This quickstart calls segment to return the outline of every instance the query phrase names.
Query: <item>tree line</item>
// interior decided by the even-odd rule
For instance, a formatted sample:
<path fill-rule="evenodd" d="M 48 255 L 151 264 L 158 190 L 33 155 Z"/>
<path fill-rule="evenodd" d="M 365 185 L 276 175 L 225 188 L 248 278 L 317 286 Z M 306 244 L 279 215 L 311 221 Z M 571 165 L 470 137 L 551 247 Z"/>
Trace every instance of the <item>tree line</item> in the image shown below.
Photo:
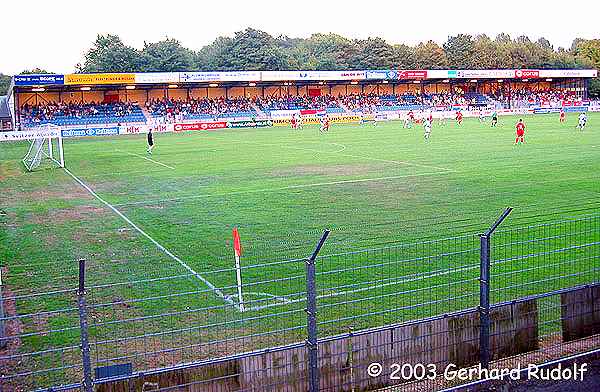
<path fill-rule="evenodd" d="M 314 34 L 308 38 L 274 37 L 264 31 L 248 28 L 230 37 L 219 37 L 209 44 L 196 51 L 185 47 L 178 40 L 167 38 L 157 42 L 144 43 L 143 49 L 137 49 L 124 43 L 118 35 L 99 35 L 76 67 L 77 72 L 87 73 L 104 72 L 161 72 L 194 71 L 279 70 L 433 69 L 557 68 L 600 68 L 600 39 L 587 40 L 576 38 L 570 48 L 555 48 L 545 37 L 534 41 L 526 36 L 512 37 L 507 34 L 499 34 L 494 39 L 484 34 L 473 36 L 466 34 L 451 36 L 441 46 L 432 40 L 413 46 L 402 44 L 391 44 L 378 37 L 363 39 L 350 39 L 337 34 Z M 596 80 L 593 84 L 593 91 L 597 94 L 600 90 L 600 83 Z M 0 92 L 3 85 L 0 75 Z"/>

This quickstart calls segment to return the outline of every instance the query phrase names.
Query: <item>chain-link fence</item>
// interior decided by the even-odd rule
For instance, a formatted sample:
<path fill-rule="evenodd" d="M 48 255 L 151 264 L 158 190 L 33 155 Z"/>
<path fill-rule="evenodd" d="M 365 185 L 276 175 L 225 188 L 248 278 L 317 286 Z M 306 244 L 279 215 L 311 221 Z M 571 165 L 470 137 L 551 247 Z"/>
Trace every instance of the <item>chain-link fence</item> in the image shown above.
<path fill-rule="evenodd" d="M 496 229 L 509 210 L 487 232 L 341 253 L 328 251 L 316 256 L 328 236 L 324 234 L 315 249 L 306 249 L 304 258 L 260 262 L 223 269 L 210 267 L 171 275 L 162 263 L 144 264 L 144 273 L 125 271 L 133 266 L 98 265 L 92 260 L 66 264 L 61 272 L 67 288 L 51 284 L 52 290 L 36 291 L 37 274 L 24 265 L 9 272 L 31 278 L 31 288 L 3 286 L 0 308 L 2 391 L 39 389 L 101 391 L 354 391 L 387 388 L 416 391 L 440 390 L 475 380 L 457 377 L 458 368 L 480 371 L 533 363 L 539 364 L 598 348 L 600 328 L 600 215 L 520 228 Z M 122 281 L 103 281 L 97 278 L 111 268 L 122 272 Z"/>

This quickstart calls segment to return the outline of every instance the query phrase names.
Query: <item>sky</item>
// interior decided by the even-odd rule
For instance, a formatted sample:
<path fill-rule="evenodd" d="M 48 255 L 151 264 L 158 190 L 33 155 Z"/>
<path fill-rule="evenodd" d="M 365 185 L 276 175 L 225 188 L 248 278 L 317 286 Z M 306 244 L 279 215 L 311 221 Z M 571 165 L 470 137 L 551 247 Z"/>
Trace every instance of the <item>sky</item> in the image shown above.
<path fill-rule="evenodd" d="M 183 1 L 177 0 L 97 0 L 91 1 L 49 0 L 30 0 L 26 2 L 8 0 L 0 2 L 0 73 L 13 74 L 36 67 L 57 73 L 71 73 L 98 34 L 118 34 L 126 44 L 142 49 L 144 41 L 153 42 L 169 37 L 181 41 L 184 46 L 196 50 L 222 35 L 229 36 L 248 27 L 264 30 L 274 36 L 307 37 L 316 32 L 325 33 L 333 32 L 351 38 L 383 37 L 390 44 L 403 43 L 413 45 L 431 39 L 441 44 L 451 35 L 465 33 L 474 35 L 484 33 L 493 38 L 498 33 L 505 32 L 514 37 L 525 34 L 534 40 L 544 36 L 556 47 L 569 47 L 574 38 L 600 38 L 597 19 L 600 12 L 600 1 L 580 1 L 571 9 L 568 2 L 552 0 L 444 1 L 377 1 L 301 0 L 296 3 L 289 0 L 220 1 L 212 0 Z"/>

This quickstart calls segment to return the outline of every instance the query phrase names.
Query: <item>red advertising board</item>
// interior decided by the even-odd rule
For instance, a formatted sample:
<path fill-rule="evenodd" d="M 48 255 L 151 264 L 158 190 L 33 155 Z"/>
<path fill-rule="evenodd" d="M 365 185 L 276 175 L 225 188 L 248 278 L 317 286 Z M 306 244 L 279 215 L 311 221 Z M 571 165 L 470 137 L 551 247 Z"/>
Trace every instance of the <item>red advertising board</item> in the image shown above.
<path fill-rule="evenodd" d="M 515 70 L 515 78 L 524 79 L 535 78 L 539 78 L 539 74 L 540 74 L 539 70 Z"/>
<path fill-rule="evenodd" d="M 174 124 L 174 131 L 177 132 L 191 131 L 200 130 L 207 130 L 222 129 L 227 128 L 227 122 L 199 122 L 197 123 L 190 123 Z"/>
<path fill-rule="evenodd" d="M 427 77 L 427 70 L 401 70 L 403 71 L 398 71 L 398 79 L 426 79 Z"/>

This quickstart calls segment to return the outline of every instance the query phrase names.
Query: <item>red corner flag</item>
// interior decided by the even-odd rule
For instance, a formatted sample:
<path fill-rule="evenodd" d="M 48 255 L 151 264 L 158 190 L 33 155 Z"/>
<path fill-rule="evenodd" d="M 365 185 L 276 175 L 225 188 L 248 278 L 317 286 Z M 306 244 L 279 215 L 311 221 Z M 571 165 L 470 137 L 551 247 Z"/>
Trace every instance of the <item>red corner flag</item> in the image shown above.
<path fill-rule="evenodd" d="M 232 232 L 233 236 L 234 244 L 235 256 L 240 257 L 242 253 L 241 243 L 240 238 L 237 227 L 234 227 Z"/>

